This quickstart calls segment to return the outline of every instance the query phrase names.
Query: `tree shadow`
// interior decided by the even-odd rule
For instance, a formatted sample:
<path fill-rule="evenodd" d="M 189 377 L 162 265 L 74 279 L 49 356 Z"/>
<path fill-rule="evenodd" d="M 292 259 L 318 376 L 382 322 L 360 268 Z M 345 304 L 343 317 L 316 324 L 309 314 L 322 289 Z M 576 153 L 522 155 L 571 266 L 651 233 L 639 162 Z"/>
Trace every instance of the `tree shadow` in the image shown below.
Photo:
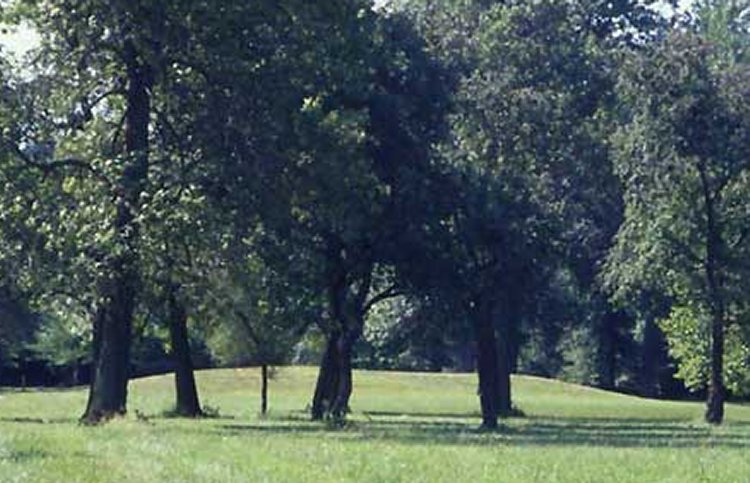
<path fill-rule="evenodd" d="M 436 414 L 410 414 L 389 413 L 385 416 L 368 413 L 367 419 L 350 421 L 340 428 L 293 418 L 257 423 L 222 425 L 216 426 L 215 430 L 224 435 L 263 434 L 291 434 L 334 437 L 357 441 L 381 440 L 407 444 L 480 445 L 539 446 L 567 446 L 633 448 L 695 448 L 750 449 L 750 433 L 745 425 L 729 424 L 719 428 L 677 419 L 653 420 L 642 418 L 546 418 L 536 417 L 504 421 L 498 431 L 486 432 L 478 429 L 479 419 L 473 415 L 450 415 L 452 421 L 429 420 Z"/>
<path fill-rule="evenodd" d="M 0 386 L 0 395 L 7 394 L 24 394 L 47 393 L 63 393 L 78 392 L 88 387 L 87 385 L 75 385 L 73 386 L 30 386 L 26 387 L 8 386 Z"/>
<path fill-rule="evenodd" d="M 362 413 L 366 417 L 395 417 L 402 418 L 406 417 L 423 418 L 435 418 L 458 419 L 476 419 L 481 417 L 481 413 L 477 412 L 464 413 L 452 412 L 407 412 L 409 413 L 393 411 L 367 411 Z"/>
<path fill-rule="evenodd" d="M 74 424 L 78 422 L 79 419 L 67 417 L 45 418 L 21 417 L 0 417 L 0 423 L 34 424 Z"/>
<path fill-rule="evenodd" d="M 40 449 L 28 449 L 26 450 L 13 450 L 5 452 L 0 452 L 0 462 L 4 461 L 14 463 L 27 463 L 31 461 L 46 458 L 50 456 L 47 452 Z"/>

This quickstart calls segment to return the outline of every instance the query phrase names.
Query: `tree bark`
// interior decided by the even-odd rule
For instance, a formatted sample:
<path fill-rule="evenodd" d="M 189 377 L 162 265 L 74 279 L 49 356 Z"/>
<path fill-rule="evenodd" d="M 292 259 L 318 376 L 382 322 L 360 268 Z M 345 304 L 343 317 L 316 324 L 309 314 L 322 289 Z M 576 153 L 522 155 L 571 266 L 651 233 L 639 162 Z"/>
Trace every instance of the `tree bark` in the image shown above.
<path fill-rule="evenodd" d="M 725 396 L 726 390 L 724 385 L 723 372 L 724 342 L 724 320 L 726 313 L 720 268 L 723 243 L 714 204 L 715 199 L 711 192 L 711 184 L 709 180 L 705 163 L 700 162 L 698 167 L 703 191 L 706 227 L 706 250 L 704 262 L 704 268 L 710 299 L 711 319 L 711 349 L 710 372 L 705 419 L 709 424 L 719 424 L 723 421 Z"/>
<path fill-rule="evenodd" d="M 340 420 L 344 418 L 349 411 L 349 402 L 351 395 L 353 386 L 352 377 L 352 360 L 353 346 L 358 337 L 357 329 L 345 332 L 340 335 L 337 344 L 337 351 L 339 359 L 338 368 L 339 372 L 338 377 L 338 383 L 335 394 L 335 398 L 330 411 L 333 418 Z"/>
<path fill-rule="evenodd" d="M 326 348 L 321 363 L 314 393 L 311 414 L 313 420 L 322 420 L 326 416 L 332 405 L 337 392 L 339 371 L 338 340 L 341 332 L 335 331 L 328 336 L 326 343 Z"/>
<path fill-rule="evenodd" d="M 175 384 L 176 396 L 175 413 L 180 416 L 191 417 L 198 417 L 202 415 L 194 374 L 194 369 L 192 360 L 187 327 L 187 312 L 183 304 L 179 301 L 176 287 L 170 287 L 167 301 L 168 305 L 169 326 L 172 354 L 175 365 Z"/>
<path fill-rule="evenodd" d="M 475 337 L 477 345 L 477 368 L 479 383 L 479 393 L 482 416 L 482 429 L 493 430 L 498 428 L 498 404 L 500 397 L 499 391 L 498 358 L 497 344 L 492 316 L 492 312 L 486 303 L 481 302 L 474 312 Z"/>
<path fill-rule="evenodd" d="M 132 322 L 139 275 L 137 271 L 138 260 L 137 251 L 138 230 L 135 218 L 141 192 L 148 170 L 148 134 L 150 115 L 150 93 L 151 79 L 150 68 L 140 59 L 134 43 L 128 39 L 123 48 L 128 83 L 126 95 L 125 136 L 125 166 L 117 184 L 117 195 L 116 216 L 114 222 L 114 236 L 120 247 L 118 253 L 111 255 L 103 279 L 98 283 L 100 304 L 94 319 L 94 339 L 92 377 L 87 407 L 81 422 L 93 424 L 126 412 L 127 388 L 130 357 Z"/>
<path fill-rule="evenodd" d="M 499 342 L 498 367 L 498 414 L 502 417 L 508 417 L 512 415 L 511 367 L 510 347 L 511 343 L 507 333 L 503 336 L 501 335 Z"/>
<path fill-rule="evenodd" d="M 330 417 L 336 420 L 343 420 L 349 410 L 349 402 L 352 391 L 352 356 L 354 344 L 362 333 L 366 314 L 370 307 L 378 301 L 388 297 L 392 290 L 388 290 L 367 301 L 371 286 L 374 262 L 365 254 L 355 271 L 345 259 L 344 245 L 337 239 L 332 237 L 329 241 L 328 252 L 328 283 L 327 292 L 329 314 L 336 327 L 330 334 L 319 377 L 313 402 L 312 418 L 317 419 Z"/>
<path fill-rule="evenodd" d="M 510 417 L 513 413 L 511 375 L 516 369 L 518 353 L 518 337 L 520 318 L 520 303 L 512 293 L 505 293 L 503 310 L 498 317 L 491 315 L 493 324 L 499 322 L 498 367 L 498 412 L 501 417 Z"/>
<path fill-rule="evenodd" d="M 267 413 L 268 407 L 268 364 L 262 364 L 261 367 L 261 413 L 264 417 Z"/>
<path fill-rule="evenodd" d="M 112 270 L 113 278 L 105 282 L 105 287 L 100 293 L 104 299 L 95 316 L 94 327 L 94 357 L 92 365 L 92 377 L 86 410 L 82 418 L 82 422 L 92 424 L 107 420 L 117 415 L 126 414 L 127 387 L 129 375 L 130 349 L 133 310 L 135 294 L 135 278 L 132 272 L 133 268 L 123 266 L 131 264 L 126 260 L 118 260 Z"/>
<path fill-rule="evenodd" d="M 708 389 L 705 421 L 711 424 L 722 424 L 724 413 L 724 404 L 726 393 L 723 377 L 724 330 L 724 325 L 721 317 L 713 316 L 711 326 L 711 336 L 712 334 L 711 348 L 710 379 Z"/>

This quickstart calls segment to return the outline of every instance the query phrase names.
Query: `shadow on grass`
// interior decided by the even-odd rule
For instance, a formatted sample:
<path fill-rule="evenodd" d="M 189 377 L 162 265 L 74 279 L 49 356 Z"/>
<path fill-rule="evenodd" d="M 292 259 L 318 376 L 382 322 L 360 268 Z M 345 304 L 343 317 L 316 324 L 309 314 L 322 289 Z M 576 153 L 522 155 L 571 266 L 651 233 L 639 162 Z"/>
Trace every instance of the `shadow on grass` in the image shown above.
<path fill-rule="evenodd" d="M 0 462 L 5 461 L 13 463 L 27 463 L 31 461 L 46 458 L 50 455 L 46 452 L 39 449 L 29 449 L 27 450 L 23 450 L 4 452 L 0 452 Z"/>
<path fill-rule="evenodd" d="M 79 420 L 75 418 L 64 417 L 52 418 L 43 418 L 21 417 L 0 417 L 0 423 L 10 423 L 33 424 L 76 424 Z"/>
<path fill-rule="evenodd" d="M 421 418 L 439 418 L 462 419 L 476 419 L 481 417 L 481 415 L 478 411 L 469 413 L 459 413 L 453 412 L 449 413 L 443 412 L 408 412 L 408 413 L 392 411 L 367 411 L 363 413 L 366 417 L 372 416 L 377 417 L 393 417 L 402 418 L 406 417 Z"/>
<path fill-rule="evenodd" d="M 59 393 L 78 392 L 88 387 L 87 385 L 80 385 L 76 386 L 34 386 L 25 388 L 12 386 L 4 386 L 0 387 L 0 395 L 7 394 L 23 394 L 46 393 Z"/>
<path fill-rule="evenodd" d="M 349 441 L 385 441 L 408 444 L 536 446 L 588 446 L 622 448 L 691 448 L 750 449 L 750 434 L 746 427 L 730 424 L 720 428 L 711 428 L 701 423 L 692 424 L 681 420 L 566 418 L 534 418 L 505 421 L 496 432 L 484 432 L 477 429 L 478 419 L 471 415 L 455 416 L 457 421 L 431 421 L 425 418 L 441 416 L 433 414 L 415 416 L 411 414 L 390 414 L 386 417 L 380 416 L 348 422 L 342 429 L 335 429 L 320 423 L 306 422 L 293 418 L 262 424 L 236 424 L 215 426 L 215 430 L 225 436 L 234 436 L 254 434 L 292 434 L 337 438 Z"/>

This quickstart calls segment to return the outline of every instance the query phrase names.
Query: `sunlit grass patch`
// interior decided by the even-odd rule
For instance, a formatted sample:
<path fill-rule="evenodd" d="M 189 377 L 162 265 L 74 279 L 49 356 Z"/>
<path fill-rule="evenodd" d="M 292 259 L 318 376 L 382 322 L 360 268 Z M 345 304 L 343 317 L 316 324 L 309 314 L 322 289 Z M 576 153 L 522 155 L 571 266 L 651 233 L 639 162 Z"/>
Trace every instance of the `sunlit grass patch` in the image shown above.
<path fill-rule="evenodd" d="M 747 481 L 750 474 L 750 407 L 735 405 L 727 407 L 727 423 L 719 429 L 703 424 L 701 403 L 654 401 L 537 378 L 521 377 L 514 378 L 514 398 L 527 417 L 504 420 L 498 432 L 478 432 L 479 418 L 475 375 L 357 371 L 351 414 L 345 427 L 310 422 L 306 410 L 315 381 L 314 367 L 281 368 L 271 382 L 271 410 L 266 418 L 259 417 L 259 371 L 255 369 L 202 370 L 197 376 L 203 402 L 214 409 L 214 417 L 194 420 L 165 416 L 173 403 L 171 375 L 132 381 L 130 389 L 130 414 L 101 427 L 87 427 L 76 424 L 86 400 L 86 390 L 3 392 L 0 401 L 0 482 L 99 482 L 193 481 L 197 482 L 296 481 L 326 482 L 331 481 L 493 481 L 713 481 L 722 482 Z"/>

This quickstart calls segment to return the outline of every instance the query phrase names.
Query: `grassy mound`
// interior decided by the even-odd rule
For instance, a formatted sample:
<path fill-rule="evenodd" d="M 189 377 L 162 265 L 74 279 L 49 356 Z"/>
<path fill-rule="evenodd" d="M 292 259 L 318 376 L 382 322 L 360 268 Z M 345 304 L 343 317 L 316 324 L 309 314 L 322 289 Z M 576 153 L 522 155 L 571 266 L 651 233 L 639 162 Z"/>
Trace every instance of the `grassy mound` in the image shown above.
<path fill-rule="evenodd" d="M 647 400 L 539 378 L 521 377 L 514 378 L 514 398 L 527 417 L 505 420 L 497 433 L 478 433 L 479 418 L 475 376 L 462 374 L 427 374 L 357 371 L 350 423 L 342 430 L 309 421 L 305 410 L 314 386 L 316 369 L 306 367 L 280 368 L 270 386 L 271 410 L 267 418 L 259 418 L 259 371 L 255 369 L 204 370 L 197 375 L 203 403 L 217 416 L 196 421 L 166 417 L 173 399 L 171 375 L 135 380 L 130 385 L 130 415 L 98 428 L 79 426 L 76 418 L 85 406 L 86 390 L 0 392 L 0 482 L 112 482 L 193 481 L 197 482 L 328 481 L 473 481 L 597 481 L 705 481 L 728 482 L 750 480 L 750 406 L 728 405 L 726 425 L 716 429 L 701 423 L 703 404 Z"/>

